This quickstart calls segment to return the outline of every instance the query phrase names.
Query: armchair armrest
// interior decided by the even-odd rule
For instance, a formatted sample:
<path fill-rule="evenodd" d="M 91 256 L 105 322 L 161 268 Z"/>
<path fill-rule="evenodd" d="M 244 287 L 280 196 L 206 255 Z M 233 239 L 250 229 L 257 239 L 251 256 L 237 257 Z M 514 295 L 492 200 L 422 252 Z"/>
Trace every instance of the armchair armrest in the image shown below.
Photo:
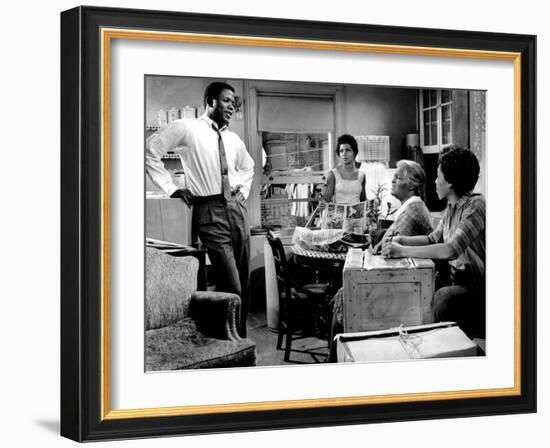
<path fill-rule="evenodd" d="M 239 315 L 241 302 L 239 296 L 235 294 L 215 291 L 198 291 L 192 294 L 189 306 L 189 316 L 193 318 L 198 331 L 207 336 L 219 339 L 235 341 L 241 340 L 237 330 L 237 319 Z"/>

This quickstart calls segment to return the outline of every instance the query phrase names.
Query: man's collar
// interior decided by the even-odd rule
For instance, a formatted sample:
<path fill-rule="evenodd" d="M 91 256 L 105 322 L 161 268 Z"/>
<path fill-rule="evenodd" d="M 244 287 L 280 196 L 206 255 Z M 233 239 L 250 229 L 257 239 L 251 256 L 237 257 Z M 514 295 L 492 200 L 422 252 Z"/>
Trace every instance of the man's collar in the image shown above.
<path fill-rule="evenodd" d="M 207 122 L 209 126 L 210 127 L 214 126 L 217 130 L 218 128 L 218 127 L 217 123 L 212 120 L 205 112 L 200 118 Z M 220 132 L 225 130 L 228 129 L 228 125 L 227 124 L 218 129 Z"/>

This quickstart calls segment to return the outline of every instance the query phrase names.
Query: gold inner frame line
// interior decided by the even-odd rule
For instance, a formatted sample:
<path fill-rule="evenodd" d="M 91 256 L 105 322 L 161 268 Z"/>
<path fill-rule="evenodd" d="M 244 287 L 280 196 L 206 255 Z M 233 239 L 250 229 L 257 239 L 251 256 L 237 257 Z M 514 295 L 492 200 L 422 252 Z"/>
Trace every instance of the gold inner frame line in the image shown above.
<path fill-rule="evenodd" d="M 192 415 L 270 410 L 301 409 L 325 407 L 475 398 L 512 396 L 521 394 L 521 318 L 521 169 L 521 53 L 427 47 L 311 40 L 269 38 L 225 35 L 148 31 L 131 29 L 101 28 L 101 230 L 101 341 L 101 420 Z M 110 408 L 111 391 L 110 386 L 111 371 L 110 364 L 110 160 L 110 51 L 112 39 L 122 39 L 265 47 L 406 55 L 419 56 L 464 58 L 509 61 L 514 61 L 514 254 L 514 387 L 504 388 L 381 395 L 254 402 L 114 410 Z"/>

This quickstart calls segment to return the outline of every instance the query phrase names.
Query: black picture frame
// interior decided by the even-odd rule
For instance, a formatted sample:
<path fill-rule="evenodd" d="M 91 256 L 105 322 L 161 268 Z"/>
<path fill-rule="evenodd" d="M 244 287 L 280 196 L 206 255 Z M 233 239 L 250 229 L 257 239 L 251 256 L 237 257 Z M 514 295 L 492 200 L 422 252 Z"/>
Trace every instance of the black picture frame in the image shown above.
<path fill-rule="evenodd" d="M 79 441 L 288 428 L 536 412 L 536 84 L 536 36 L 525 35 L 321 22 L 92 7 L 78 7 L 61 13 L 61 352 L 61 435 Z M 102 136 L 101 31 L 105 28 L 177 32 L 313 41 L 347 42 L 412 47 L 515 53 L 521 76 L 519 121 L 520 177 L 514 183 L 519 190 L 521 211 L 519 241 L 520 251 L 519 346 L 519 380 L 515 395 L 354 405 L 346 404 L 328 406 L 160 416 L 148 415 L 108 418 L 109 411 L 104 386 L 101 338 L 105 303 L 102 270 L 106 259 L 100 243 L 109 212 L 102 195 Z"/>

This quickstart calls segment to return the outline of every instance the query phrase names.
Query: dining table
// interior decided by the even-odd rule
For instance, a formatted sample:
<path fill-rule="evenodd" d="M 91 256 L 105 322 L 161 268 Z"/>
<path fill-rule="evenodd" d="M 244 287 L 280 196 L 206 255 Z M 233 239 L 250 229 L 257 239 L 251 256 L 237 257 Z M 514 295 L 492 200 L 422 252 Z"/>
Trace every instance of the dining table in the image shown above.
<path fill-rule="evenodd" d="M 328 288 L 328 292 L 331 297 L 335 294 L 342 285 L 343 270 L 346 259 L 347 252 L 331 252 L 306 249 L 296 244 L 292 246 L 292 252 L 293 268 L 295 272 L 301 275 L 304 280 L 310 281 L 316 283 L 326 283 Z"/>

